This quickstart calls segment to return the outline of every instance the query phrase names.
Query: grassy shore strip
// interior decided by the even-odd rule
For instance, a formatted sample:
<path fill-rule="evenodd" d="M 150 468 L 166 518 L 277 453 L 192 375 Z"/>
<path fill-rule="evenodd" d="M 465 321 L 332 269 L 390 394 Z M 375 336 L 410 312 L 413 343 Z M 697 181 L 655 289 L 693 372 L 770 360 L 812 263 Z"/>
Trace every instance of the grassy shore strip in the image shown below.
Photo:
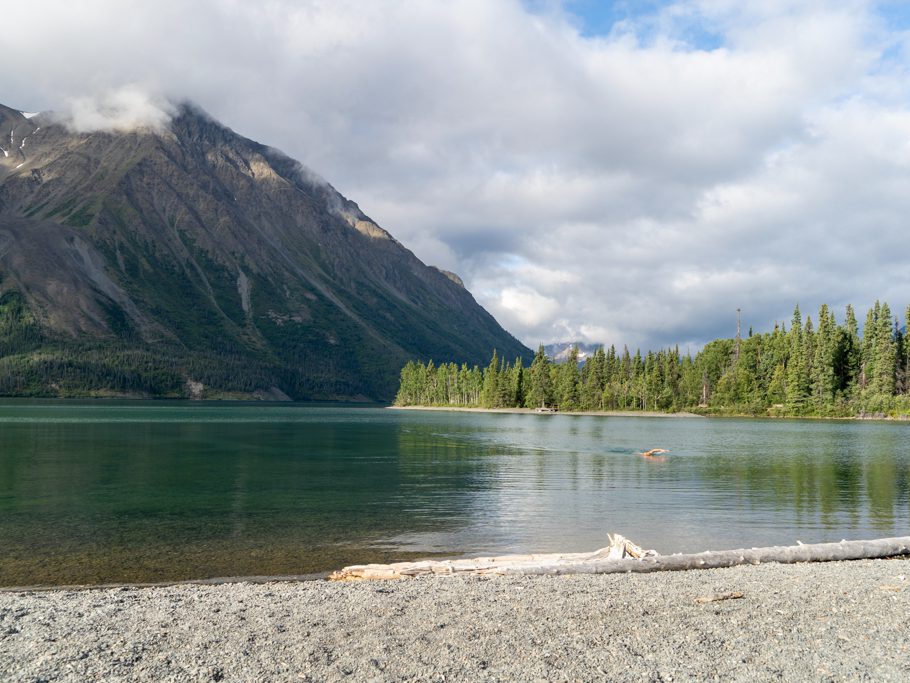
<path fill-rule="evenodd" d="M 668 413 L 656 411 L 565 411 L 538 413 L 536 409 L 522 408 L 483 408 L 439 406 L 403 406 L 391 405 L 388 409 L 402 410 L 460 412 L 489 413 L 554 415 L 625 417 L 652 417 L 675 418 L 697 418 L 704 417 L 690 412 L 682 412 Z"/>
<path fill-rule="evenodd" d="M 4 680 L 253 681 L 417 680 L 426 681 L 626 680 L 910 680 L 910 562 L 903 560 L 862 560 L 850 562 L 747 566 L 691 572 L 557 577 L 431 578 L 392 582 L 227 584 L 0 594 L 0 671 Z"/>

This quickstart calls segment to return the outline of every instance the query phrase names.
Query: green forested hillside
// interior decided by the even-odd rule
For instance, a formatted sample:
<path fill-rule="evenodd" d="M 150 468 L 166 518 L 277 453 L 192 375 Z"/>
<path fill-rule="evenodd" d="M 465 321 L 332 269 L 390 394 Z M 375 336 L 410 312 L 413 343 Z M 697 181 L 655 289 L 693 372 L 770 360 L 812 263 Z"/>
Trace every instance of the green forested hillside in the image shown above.
<path fill-rule="evenodd" d="M 852 307 L 847 307 L 844 323 L 839 324 L 827 306 L 822 306 L 814 323 L 810 316 L 804 320 L 797 306 L 789 327 L 776 325 L 772 332 L 710 342 L 696 356 L 681 355 L 678 348 L 645 352 L 599 348 L 581 369 L 575 353 L 562 365 L 549 361 L 540 347 L 530 367 L 524 367 L 520 359 L 510 363 L 495 353 L 486 369 L 409 362 L 402 370 L 397 405 L 440 405 L 474 407 L 527 407 L 554 406 L 562 410 L 599 411 L 607 410 L 698 411 L 707 413 L 806 416 L 846 416 L 862 414 L 910 414 L 910 348 L 904 330 L 886 303 L 875 302 L 867 316 L 861 332 Z M 910 307 L 905 314 L 905 324 L 910 318 Z"/>

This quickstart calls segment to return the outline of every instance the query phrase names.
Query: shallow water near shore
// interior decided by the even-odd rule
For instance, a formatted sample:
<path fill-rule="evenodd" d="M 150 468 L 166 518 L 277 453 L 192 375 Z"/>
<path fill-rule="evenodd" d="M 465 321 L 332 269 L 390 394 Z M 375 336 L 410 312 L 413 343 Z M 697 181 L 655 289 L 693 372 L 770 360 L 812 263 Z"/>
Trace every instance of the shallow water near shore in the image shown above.
<path fill-rule="evenodd" d="M 687 419 L 392 411 L 378 408 L 274 404 L 19 400 L 0 403 L 0 585 L 148 582 L 230 576 L 315 573 L 354 563 L 408 559 L 418 556 L 592 550 L 606 544 L 606 533 L 614 530 L 663 553 L 910 534 L 910 424 L 801 420 Z M 665 460 L 643 458 L 635 453 L 658 447 L 672 450 Z"/>

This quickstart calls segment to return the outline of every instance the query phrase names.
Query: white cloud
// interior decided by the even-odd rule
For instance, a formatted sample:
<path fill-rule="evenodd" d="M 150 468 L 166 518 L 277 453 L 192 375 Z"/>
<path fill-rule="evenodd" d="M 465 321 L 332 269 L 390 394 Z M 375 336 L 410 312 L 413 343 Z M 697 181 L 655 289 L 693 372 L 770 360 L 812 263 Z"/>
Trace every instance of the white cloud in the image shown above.
<path fill-rule="evenodd" d="M 164 97 L 154 97 L 146 90 L 135 85 L 128 85 L 94 95 L 69 98 L 64 109 L 58 113 L 65 124 L 77 132 L 131 130 L 142 127 L 157 129 L 163 129 L 169 122 L 174 112 L 173 106 Z"/>
<path fill-rule="evenodd" d="M 47 1 L 39 23 L 22 2 L 7 8 L 4 59 L 0 101 L 24 109 L 70 107 L 77 127 L 164 120 L 160 97 L 190 97 L 232 128 L 288 152 L 344 192 L 419 257 L 460 274 L 477 299 L 528 345 L 570 336 L 620 345 L 694 344 L 735 330 L 735 310 L 742 307 L 745 324 L 763 330 L 788 317 L 797 299 L 808 313 L 824 300 L 836 307 L 852 301 L 861 308 L 880 296 L 903 311 L 908 293 L 904 243 L 910 176 L 910 33 L 888 25 L 871 1 L 697 0 L 675 2 L 617 26 L 609 36 L 583 37 L 556 4 L 536 15 L 518 0 L 373 0 L 273 0 L 267 4 L 220 0 L 123 4 L 115 0 Z M 698 33 L 710 33 L 714 44 L 699 48 Z"/>
<path fill-rule="evenodd" d="M 500 318 L 507 318 L 518 324 L 532 328 L 551 319 L 559 310 L 558 301 L 542 295 L 531 287 L 522 287 L 507 287 L 500 292 L 498 298 L 493 300 L 493 308 L 498 311 Z"/>

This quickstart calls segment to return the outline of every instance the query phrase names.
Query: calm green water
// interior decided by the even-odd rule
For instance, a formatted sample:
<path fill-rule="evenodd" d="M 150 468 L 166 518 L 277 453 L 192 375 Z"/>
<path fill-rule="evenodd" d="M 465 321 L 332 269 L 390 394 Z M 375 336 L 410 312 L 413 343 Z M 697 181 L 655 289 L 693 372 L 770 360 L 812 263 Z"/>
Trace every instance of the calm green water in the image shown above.
<path fill-rule="evenodd" d="M 618 531 L 645 546 L 667 552 L 910 534 L 910 424 L 892 423 L 444 413 L 292 405 L 246 404 L 0 401 L 0 585 L 112 582 L 322 572 L 355 562 L 400 560 L 414 555 L 589 550 L 605 545 L 607 531 Z M 647 460 L 634 453 L 656 447 L 673 449 L 666 461 Z"/>

